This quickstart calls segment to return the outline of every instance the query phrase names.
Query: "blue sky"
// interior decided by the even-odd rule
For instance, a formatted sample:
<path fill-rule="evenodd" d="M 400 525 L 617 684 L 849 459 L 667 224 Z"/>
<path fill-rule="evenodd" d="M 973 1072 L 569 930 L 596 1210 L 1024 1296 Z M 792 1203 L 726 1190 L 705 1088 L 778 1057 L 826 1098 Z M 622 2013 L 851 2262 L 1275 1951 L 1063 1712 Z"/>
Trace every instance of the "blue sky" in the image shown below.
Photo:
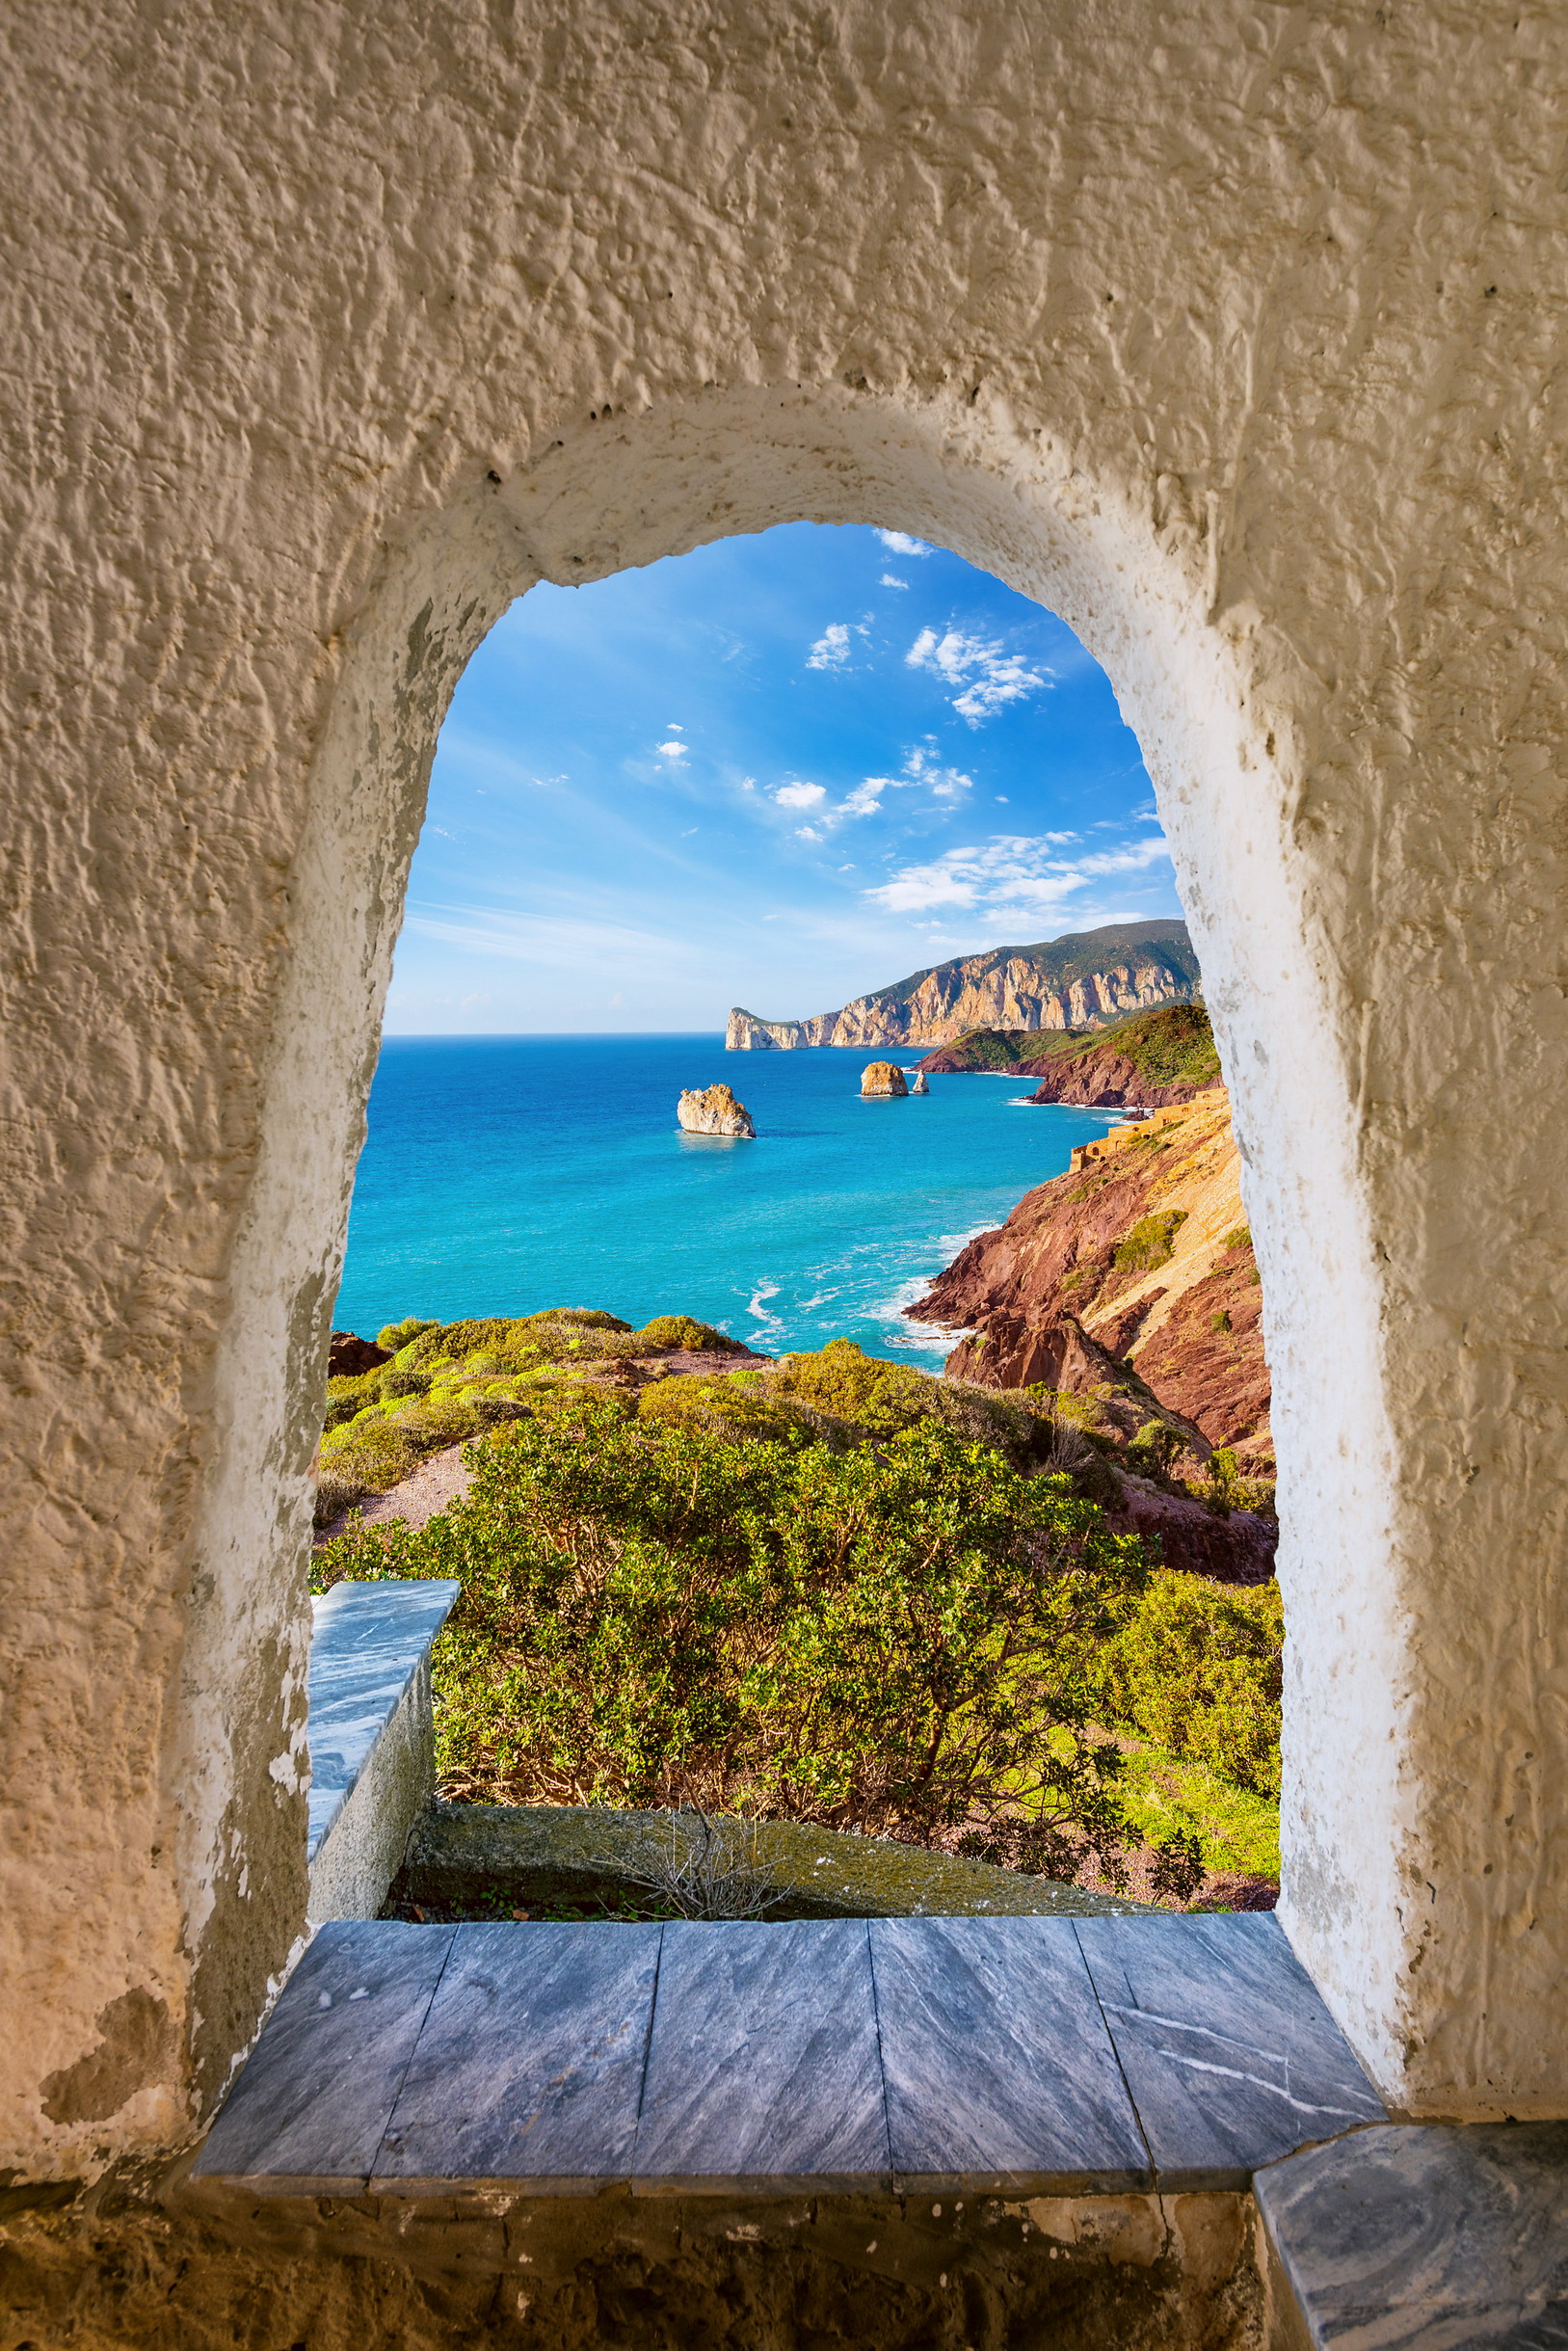
<path fill-rule="evenodd" d="M 893 532 L 799 523 L 723 543 L 575 590 L 541 585 L 510 608 L 468 665 L 441 734 L 386 1014 L 389 1034 L 713 1030 L 736 1002 L 768 1019 L 817 1013 L 950 955 L 1180 910 L 1147 774 L 1103 674 L 1059 620 L 953 555 Z"/>

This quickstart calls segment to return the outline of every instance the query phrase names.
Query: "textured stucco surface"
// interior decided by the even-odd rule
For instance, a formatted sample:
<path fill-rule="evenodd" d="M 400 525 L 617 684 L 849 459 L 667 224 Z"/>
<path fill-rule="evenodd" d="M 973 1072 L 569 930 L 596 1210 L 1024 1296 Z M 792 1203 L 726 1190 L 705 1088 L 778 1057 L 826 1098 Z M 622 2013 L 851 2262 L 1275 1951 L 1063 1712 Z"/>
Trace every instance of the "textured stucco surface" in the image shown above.
<path fill-rule="evenodd" d="M 1568 1679 L 1562 1620 L 1564 1328 L 1563 121 L 1564 17 L 1532 0 L 1290 9 L 1222 0 L 880 1 L 508 0 L 223 0 L 173 8 L 41 0 L 0 24 L 0 214 L 3 822 L 4 1723 L 0 1966 L 26 2030 L 0 2048 L 0 2162 L 62 2174 L 179 2136 L 225 2080 L 302 1928 L 306 1482 L 363 1097 L 436 730 L 464 660 L 510 598 L 798 516 L 880 521 L 942 541 L 1060 611 L 1107 667 L 1156 779 L 1233 1092 L 1269 1313 L 1289 1622 L 1286 1917 L 1298 1948 L 1386 2093 L 1420 2112 L 1568 2111 L 1558 1988 L 1568 1951 Z"/>

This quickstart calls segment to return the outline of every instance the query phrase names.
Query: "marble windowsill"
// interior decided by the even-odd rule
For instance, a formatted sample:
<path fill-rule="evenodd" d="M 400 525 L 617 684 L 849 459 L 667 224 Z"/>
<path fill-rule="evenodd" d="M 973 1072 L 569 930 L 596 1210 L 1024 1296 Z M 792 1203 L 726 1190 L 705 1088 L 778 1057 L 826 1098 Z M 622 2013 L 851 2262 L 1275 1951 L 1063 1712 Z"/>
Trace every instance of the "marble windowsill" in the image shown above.
<path fill-rule="evenodd" d="M 454 1581 L 343 1582 L 312 1601 L 313 1629 L 309 1662 L 307 1732 L 311 1766 L 307 1857 L 313 1863 L 347 1804 L 382 1735 L 428 1660 L 430 1649 L 462 1588 Z"/>
<path fill-rule="evenodd" d="M 635 2195 L 959 2192 L 1061 2195 L 1248 2187 L 1254 2172 L 1306 2145 L 1385 2119 L 1383 2109 L 1270 1914 L 1209 1917 L 1153 1914 L 1135 1918 L 920 1918 L 673 1925 L 340 1923 L 324 1928 L 295 1972 L 197 2162 L 195 2178 L 254 2193 L 417 2196 L 479 2187 L 547 2196 L 627 2186 Z"/>

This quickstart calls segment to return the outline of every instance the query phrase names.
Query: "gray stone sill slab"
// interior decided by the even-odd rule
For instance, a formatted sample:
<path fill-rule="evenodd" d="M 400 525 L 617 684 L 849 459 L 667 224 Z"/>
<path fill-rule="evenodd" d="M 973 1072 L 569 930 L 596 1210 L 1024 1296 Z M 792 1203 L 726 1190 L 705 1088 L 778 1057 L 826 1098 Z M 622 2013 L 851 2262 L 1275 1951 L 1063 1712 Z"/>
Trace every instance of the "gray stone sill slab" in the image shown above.
<path fill-rule="evenodd" d="M 1300 2343 L 1363 2351 L 1543 2351 L 1568 2343 L 1568 2122 L 1537 2124 L 1409 2124 L 1375 2127 L 1289 2157 L 1260 2173 L 1254 2188 L 1273 2257 L 1275 2292 Z"/>
<path fill-rule="evenodd" d="M 306 1859 L 313 1862 L 345 1807 L 378 1742 L 422 1668 L 462 1587 L 450 1580 L 343 1582 L 311 1600 L 313 1623 L 308 1670 L 307 1733 L 311 1766 Z"/>
<path fill-rule="evenodd" d="M 823 1917 L 988 1916 L 1138 1916 L 1151 1914 L 1150 1906 L 877 1837 L 837 1832 L 791 1822 L 762 1822 L 757 1825 L 757 1851 L 770 1878 L 799 1915 Z M 621 1890 L 627 1868 L 646 1864 L 650 1847 L 668 1850 L 669 1814 L 598 1806 L 502 1806 L 436 1803 L 415 1821 L 405 1862 L 418 1900 L 461 1902 L 469 1890 L 496 1879 L 516 1883 L 529 1902 L 586 1901 Z"/>
<path fill-rule="evenodd" d="M 419 1928 L 374 1920 L 325 1927 L 288 1984 L 194 2167 L 193 2179 L 248 2193 L 441 2196 L 463 2193 L 800 2196 L 928 2191 L 1088 2196 L 1247 2185 L 1256 2169 L 1335 2131 L 1386 2118 L 1272 1917 L 1150 1914 L 1140 1918 L 923 1918 L 657 1925 L 510 1923 Z"/>

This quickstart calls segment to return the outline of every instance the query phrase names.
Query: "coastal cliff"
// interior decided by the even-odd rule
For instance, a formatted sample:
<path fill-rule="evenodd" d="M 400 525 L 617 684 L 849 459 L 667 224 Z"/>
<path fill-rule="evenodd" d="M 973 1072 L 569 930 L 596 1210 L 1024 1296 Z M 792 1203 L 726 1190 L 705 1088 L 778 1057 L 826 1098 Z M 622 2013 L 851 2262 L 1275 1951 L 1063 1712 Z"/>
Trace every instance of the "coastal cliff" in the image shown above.
<path fill-rule="evenodd" d="M 755 1138 L 755 1125 L 745 1106 L 739 1103 L 729 1084 L 720 1082 L 704 1089 L 686 1089 L 679 1095 L 677 1117 L 682 1131 L 731 1138 Z"/>
<path fill-rule="evenodd" d="M 1123 1403 L 1111 1418 L 1159 1417 L 1154 1407 L 1200 1431 L 1205 1449 L 1229 1448 L 1251 1468 L 1271 1461 L 1269 1376 L 1263 1354 L 1259 1280 L 1239 1192 L 1239 1162 L 1223 1088 L 1212 1087 L 1180 1118 L 1168 1119 L 1152 1135 L 1129 1126 L 1103 1156 L 1025 1194 L 1002 1227 L 972 1240 L 909 1312 L 912 1319 L 968 1330 L 944 1366 L 948 1376 L 1001 1389 L 1043 1381 L 1056 1389 Z"/>
<path fill-rule="evenodd" d="M 1201 986 L 1198 966 L 1184 923 L 1170 919 L 1105 927 L 1031 946 L 1005 947 L 927 968 L 834 1011 L 801 1020 L 767 1021 L 739 1006 L 730 1012 L 726 1047 L 732 1051 L 786 1050 L 824 1046 L 873 1047 L 942 1044 L 981 1028 L 1057 1032 L 1099 1029 L 1137 1011 L 1194 1000 Z"/>
<path fill-rule="evenodd" d="M 1036 1104 L 1156 1108 L 1183 1103 L 1220 1082 L 1218 1058 L 1206 1010 L 1200 1002 L 1169 1006 L 1139 1015 L 1109 1029 L 1053 1039 L 1043 1048 L 1037 1033 L 982 1029 L 928 1054 L 918 1065 L 922 1073 L 1001 1072 L 1041 1081 L 1030 1100 Z"/>

